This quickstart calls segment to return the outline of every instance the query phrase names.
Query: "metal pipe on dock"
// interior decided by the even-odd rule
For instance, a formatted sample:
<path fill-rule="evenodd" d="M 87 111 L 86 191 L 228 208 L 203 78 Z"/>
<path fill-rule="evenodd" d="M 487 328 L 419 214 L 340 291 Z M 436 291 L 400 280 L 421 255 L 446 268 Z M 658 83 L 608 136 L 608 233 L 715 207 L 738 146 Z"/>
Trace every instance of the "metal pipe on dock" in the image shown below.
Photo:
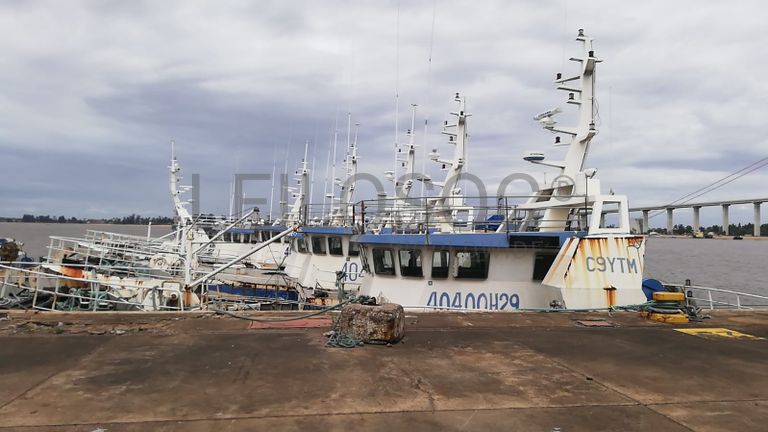
<path fill-rule="evenodd" d="M 204 282 L 217 274 L 238 263 L 262 249 L 290 234 L 296 231 L 300 228 L 300 225 L 296 225 L 289 228 L 268 240 L 257 247 L 231 260 L 222 266 L 206 274 L 194 281 L 188 284 L 187 288 L 192 288 Z"/>
<path fill-rule="evenodd" d="M 196 254 L 205 248 L 224 235 L 227 231 L 243 221 L 255 213 L 256 209 L 254 208 L 249 211 L 244 215 L 230 224 L 225 228 L 221 230 L 213 237 L 192 251 L 192 255 Z"/>

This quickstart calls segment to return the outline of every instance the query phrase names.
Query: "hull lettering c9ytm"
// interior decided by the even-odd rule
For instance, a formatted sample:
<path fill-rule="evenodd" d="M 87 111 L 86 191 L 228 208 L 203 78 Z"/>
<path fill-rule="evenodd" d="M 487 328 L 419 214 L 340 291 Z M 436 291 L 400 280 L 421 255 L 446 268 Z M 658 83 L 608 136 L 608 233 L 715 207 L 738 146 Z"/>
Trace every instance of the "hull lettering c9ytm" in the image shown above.
<path fill-rule="evenodd" d="M 587 271 L 592 272 L 630 273 L 638 273 L 637 261 L 633 258 L 617 257 L 602 257 L 604 256 L 592 257 L 590 256 L 585 258 L 585 262 Z"/>

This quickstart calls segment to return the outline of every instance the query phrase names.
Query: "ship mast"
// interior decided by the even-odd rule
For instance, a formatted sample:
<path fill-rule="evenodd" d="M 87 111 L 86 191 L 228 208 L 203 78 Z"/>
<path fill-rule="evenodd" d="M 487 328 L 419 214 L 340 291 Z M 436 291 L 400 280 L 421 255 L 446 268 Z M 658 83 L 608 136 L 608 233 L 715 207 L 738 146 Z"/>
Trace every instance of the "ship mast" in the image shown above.
<path fill-rule="evenodd" d="M 359 123 L 355 123 L 354 137 L 352 141 L 348 141 L 348 147 L 344 162 L 345 164 L 345 181 L 340 183 L 340 201 L 339 206 L 334 214 L 332 222 L 335 225 L 340 226 L 344 224 L 346 219 L 350 216 L 350 207 L 352 203 L 358 166 L 357 145 L 359 130 Z M 351 115 L 348 123 L 351 127 Z"/>
<path fill-rule="evenodd" d="M 532 153 L 523 158 L 532 163 L 559 168 L 560 174 L 559 179 L 564 180 L 552 185 L 546 185 L 525 205 L 518 208 L 531 210 L 545 208 L 543 219 L 539 225 L 539 231 L 561 231 L 566 229 L 571 212 L 581 207 L 588 207 L 592 201 L 588 196 L 599 194 L 599 182 L 594 178 L 595 170 L 585 170 L 584 165 L 592 138 L 598 133 L 595 124 L 595 74 L 597 63 L 601 62 L 595 55 L 592 45 L 592 39 L 584 34 L 580 28 L 576 40 L 582 42 L 583 53 L 581 57 L 569 59 L 580 64 L 579 74 L 565 79 L 561 73 L 557 73 L 555 81 L 558 85 L 557 89 L 568 93 L 567 103 L 578 107 L 578 121 L 575 127 L 558 126 L 554 118 L 562 109 L 557 108 L 538 115 L 533 119 L 540 122 L 544 129 L 554 133 L 570 136 L 570 142 L 561 143 L 559 135 L 555 139 L 555 146 L 567 146 L 568 150 L 563 161 L 547 161 L 542 153 Z M 523 224 L 524 229 L 533 223 L 533 211 L 529 211 Z M 543 207 L 544 203 L 555 204 Z M 576 197 L 580 193 L 583 197 Z"/>
<path fill-rule="evenodd" d="M 415 138 L 415 121 L 417 108 L 417 104 L 412 104 L 412 115 L 411 128 L 407 131 L 408 143 L 404 146 L 405 152 L 399 147 L 397 151 L 399 156 L 404 152 L 404 156 L 398 157 L 398 161 L 404 169 L 403 181 L 400 184 L 395 174 L 396 187 L 399 187 L 399 198 L 404 200 L 409 197 L 411 191 L 414 183 L 415 173 L 415 155 L 416 151 Z"/>
<path fill-rule="evenodd" d="M 169 168 L 169 187 L 175 212 L 178 219 L 178 223 L 180 227 L 186 226 L 192 224 L 192 217 L 186 207 L 186 202 L 181 200 L 181 194 L 190 189 L 184 186 L 179 185 L 181 169 L 175 155 L 175 142 L 171 140 L 171 154 L 172 152 L 171 162 Z"/>
<path fill-rule="evenodd" d="M 442 168 L 447 171 L 444 182 L 433 182 L 434 185 L 441 188 L 440 194 L 435 198 L 429 200 L 435 216 L 443 225 L 443 230 L 450 230 L 452 220 L 458 210 L 458 206 L 461 202 L 462 191 L 458 184 L 466 162 L 466 146 L 468 141 L 467 118 L 472 115 L 466 111 L 466 100 L 456 92 L 455 99 L 459 107 L 457 111 L 449 113 L 456 118 L 456 122 L 451 124 L 446 120 L 444 124 L 442 134 L 447 135 L 449 144 L 456 145 L 451 160 L 441 160 L 436 148 L 429 155 L 432 160 L 440 164 Z"/>
<path fill-rule="evenodd" d="M 308 197 L 309 175 L 308 163 L 307 162 L 309 141 L 305 141 L 305 148 L 304 157 L 301 162 L 301 166 L 296 172 L 296 179 L 298 188 L 294 189 L 296 191 L 293 195 L 294 201 L 290 210 L 284 216 L 282 221 L 279 220 L 275 221 L 273 225 L 278 225 L 280 224 L 289 225 L 301 222 L 302 210 L 305 210 L 307 197 Z"/>

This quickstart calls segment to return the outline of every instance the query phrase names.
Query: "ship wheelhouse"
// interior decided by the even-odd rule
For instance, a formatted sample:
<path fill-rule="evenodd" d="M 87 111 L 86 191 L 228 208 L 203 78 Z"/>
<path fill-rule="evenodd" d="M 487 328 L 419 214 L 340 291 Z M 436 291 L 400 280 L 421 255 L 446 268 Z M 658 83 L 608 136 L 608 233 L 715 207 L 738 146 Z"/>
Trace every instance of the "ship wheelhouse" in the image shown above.
<path fill-rule="evenodd" d="M 323 226 L 304 226 L 291 236 L 291 245 L 285 267 L 286 274 L 304 288 L 317 289 L 328 291 L 336 290 L 336 272 L 343 272 L 342 280 L 345 290 L 356 292 L 363 278 L 359 245 L 353 241 L 353 229 L 349 227 Z"/>

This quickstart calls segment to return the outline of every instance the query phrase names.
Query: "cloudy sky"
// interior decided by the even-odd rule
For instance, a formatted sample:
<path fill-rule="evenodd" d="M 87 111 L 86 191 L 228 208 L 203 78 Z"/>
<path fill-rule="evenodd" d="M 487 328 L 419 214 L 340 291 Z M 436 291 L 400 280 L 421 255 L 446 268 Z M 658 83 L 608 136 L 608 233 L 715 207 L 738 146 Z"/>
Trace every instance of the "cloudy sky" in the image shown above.
<path fill-rule="evenodd" d="M 340 150 L 346 142 L 347 112 L 359 126 L 360 170 L 380 175 L 392 166 L 396 105 L 401 142 L 410 123 L 410 104 L 417 104 L 417 143 L 448 156 L 451 150 L 437 129 L 453 106 L 453 94 L 460 91 L 472 112 L 468 170 L 484 179 L 491 190 L 507 174 L 527 171 L 542 179 L 545 170 L 520 160 L 525 150 L 543 150 L 556 157 L 563 149 L 551 148 L 552 136 L 531 120 L 535 114 L 562 104 L 565 95 L 556 93 L 552 80 L 556 72 L 572 73 L 574 64 L 565 60 L 580 53 L 574 38 L 579 27 L 595 39 L 596 54 L 604 60 L 598 72 L 599 129 L 587 165 L 597 167 L 605 188 L 629 195 L 632 205 L 668 203 L 768 155 L 768 84 L 765 78 L 766 8 L 763 2 L 677 1 L 618 2 L 614 1 L 399 1 L 1 1 L 0 6 L 0 162 L 0 216 L 17 216 L 28 213 L 91 217 L 172 214 L 166 181 L 171 139 L 177 142 L 177 154 L 189 182 L 191 173 L 200 173 L 202 211 L 228 213 L 232 173 L 271 172 L 274 161 L 293 170 L 301 157 L 305 140 L 310 142 L 310 162 L 315 161 L 314 201 L 321 200 L 329 148 L 337 121 Z M 735 181 L 700 200 L 768 196 L 767 167 Z M 247 195 L 269 197 L 270 184 L 249 184 Z M 718 223 L 719 208 L 703 211 L 703 223 Z M 731 220 L 751 220 L 751 208 L 735 209 Z M 691 218 L 681 210 L 681 223 Z"/>

